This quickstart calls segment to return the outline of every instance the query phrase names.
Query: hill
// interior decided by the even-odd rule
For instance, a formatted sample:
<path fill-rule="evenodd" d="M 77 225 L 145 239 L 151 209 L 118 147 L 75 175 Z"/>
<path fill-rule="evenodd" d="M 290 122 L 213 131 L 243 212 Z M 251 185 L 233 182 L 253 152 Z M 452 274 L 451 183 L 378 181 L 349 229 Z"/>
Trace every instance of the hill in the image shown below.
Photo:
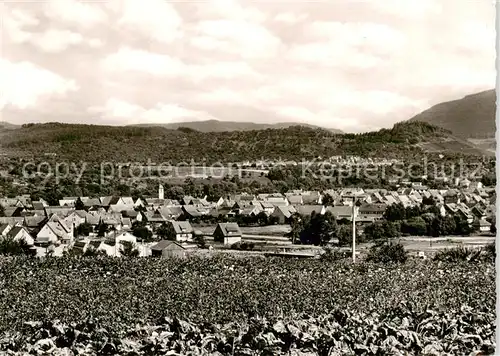
<path fill-rule="evenodd" d="M 146 124 L 128 125 L 135 127 L 161 127 L 167 129 L 175 130 L 183 127 L 202 132 L 219 132 L 242 131 L 249 131 L 271 129 L 275 129 L 288 128 L 294 126 L 301 126 L 318 129 L 321 127 L 303 123 L 291 122 L 284 122 L 272 124 L 263 124 L 248 122 L 225 121 L 211 120 L 206 120 L 204 121 L 180 122 L 165 124 Z M 335 133 L 342 133 L 342 130 L 332 129 L 327 129 Z"/>
<path fill-rule="evenodd" d="M 441 103 L 434 106 L 413 117 L 410 121 L 419 121 L 426 122 L 441 127 L 450 131 L 455 135 L 463 139 L 491 139 L 495 137 L 496 95 L 495 90 L 489 90 L 475 94 L 466 96 L 462 99 Z"/>
<path fill-rule="evenodd" d="M 484 153 L 471 144 L 453 137 L 449 131 L 422 122 L 406 122 L 397 124 L 393 128 L 360 134 L 336 134 L 324 129 L 314 129 L 301 126 L 293 126 L 288 128 L 251 131 L 214 132 L 210 133 L 186 130 L 173 130 L 157 127 L 127 127 L 63 124 L 57 123 L 24 125 L 18 130 L 0 133 L 0 148 L 11 155 L 40 157 L 47 153 L 56 153 L 60 159 L 67 159 L 72 161 L 117 162 L 146 162 L 150 160 L 157 163 L 170 162 L 199 162 L 204 159 L 209 163 L 218 162 L 222 163 L 266 159 L 301 160 L 338 155 L 354 155 L 368 157 L 402 158 L 415 157 L 427 151 L 472 154 L 479 155 Z"/>
<path fill-rule="evenodd" d="M 10 122 L 0 121 L 0 130 L 11 130 L 20 128 L 21 126 L 9 123 Z"/>

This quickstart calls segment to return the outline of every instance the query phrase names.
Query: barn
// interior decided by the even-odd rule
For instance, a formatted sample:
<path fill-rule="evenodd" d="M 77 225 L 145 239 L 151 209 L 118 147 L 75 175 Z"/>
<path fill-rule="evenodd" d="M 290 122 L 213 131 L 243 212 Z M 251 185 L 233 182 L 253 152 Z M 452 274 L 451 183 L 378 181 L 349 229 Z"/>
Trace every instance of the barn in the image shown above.
<path fill-rule="evenodd" d="M 237 223 L 219 223 L 216 228 L 213 235 L 215 242 L 221 242 L 227 245 L 231 245 L 237 242 L 240 242 L 242 237 L 242 233 Z"/>
<path fill-rule="evenodd" d="M 171 257 L 182 258 L 186 257 L 186 249 L 180 244 L 174 241 L 162 240 L 151 248 L 152 257 L 160 257 L 167 258 Z"/>

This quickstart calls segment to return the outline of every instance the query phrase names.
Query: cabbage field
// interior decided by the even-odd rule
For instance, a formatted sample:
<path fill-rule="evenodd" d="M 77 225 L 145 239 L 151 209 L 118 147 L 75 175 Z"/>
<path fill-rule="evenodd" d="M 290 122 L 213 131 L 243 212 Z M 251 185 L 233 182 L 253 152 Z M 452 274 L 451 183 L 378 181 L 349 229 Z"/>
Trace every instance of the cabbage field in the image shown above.
<path fill-rule="evenodd" d="M 355 265 L 348 261 L 290 260 L 267 258 L 233 258 L 229 256 L 216 256 L 209 258 L 191 258 L 186 260 L 131 258 L 48 258 L 44 259 L 0 258 L 0 353 L 18 354 L 89 355 L 426 355 L 486 355 L 495 353 L 495 267 L 493 263 L 446 263 L 412 260 L 403 265 L 382 265 L 360 262 Z"/>

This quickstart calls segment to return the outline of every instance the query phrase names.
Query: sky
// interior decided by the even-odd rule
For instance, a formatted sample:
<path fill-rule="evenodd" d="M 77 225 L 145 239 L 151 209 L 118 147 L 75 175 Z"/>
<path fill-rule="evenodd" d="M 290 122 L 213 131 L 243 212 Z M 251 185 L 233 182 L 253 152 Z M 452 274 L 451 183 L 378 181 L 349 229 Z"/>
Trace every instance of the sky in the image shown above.
<path fill-rule="evenodd" d="M 94 0 L 85 2 L 73 0 L 34 0 L 30 2 L 0 2 L 1 35 L 0 78 L 0 120 L 18 124 L 33 122 L 59 122 L 116 125 L 206 120 L 247 121 L 259 123 L 300 122 L 353 132 L 363 132 L 391 126 L 396 122 L 408 119 L 435 104 L 495 87 L 495 8 L 493 0 L 420 0 L 240 1 Z"/>

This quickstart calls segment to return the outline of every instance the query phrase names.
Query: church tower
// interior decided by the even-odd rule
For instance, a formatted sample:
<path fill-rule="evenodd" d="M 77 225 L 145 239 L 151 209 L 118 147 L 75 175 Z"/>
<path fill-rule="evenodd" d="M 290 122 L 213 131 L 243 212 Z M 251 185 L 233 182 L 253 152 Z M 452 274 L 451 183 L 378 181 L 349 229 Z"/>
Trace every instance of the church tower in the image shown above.
<path fill-rule="evenodd" d="M 159 186 L 159 190 L 158 197 L 161 201 L 162 200 L 164 199 L 164 189 L 163 185 L 160 184 Z"/>

